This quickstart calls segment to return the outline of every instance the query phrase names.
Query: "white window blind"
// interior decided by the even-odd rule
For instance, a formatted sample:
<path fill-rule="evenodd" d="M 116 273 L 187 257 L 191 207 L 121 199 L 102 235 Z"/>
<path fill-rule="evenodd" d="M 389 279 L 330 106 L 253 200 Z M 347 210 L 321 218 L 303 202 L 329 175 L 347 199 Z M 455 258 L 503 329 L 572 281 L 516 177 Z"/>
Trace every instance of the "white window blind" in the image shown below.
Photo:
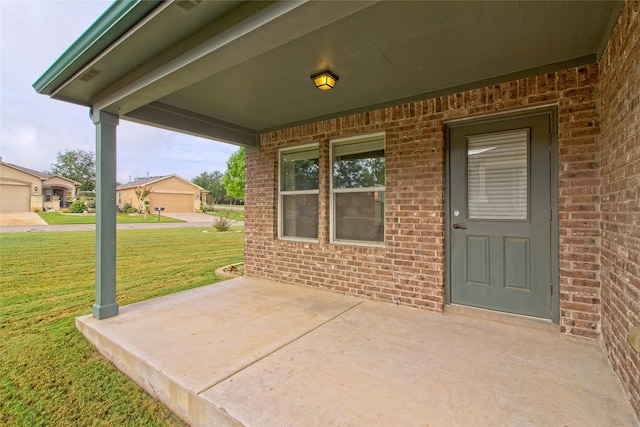
<path fill-rule="evenodd" d="M 468 136 L 468 214 L 470 219 L 500 219 L 523 220 L 528 218 L 528 175 L 529 129 L 521 129 L 514 131 Z"/>

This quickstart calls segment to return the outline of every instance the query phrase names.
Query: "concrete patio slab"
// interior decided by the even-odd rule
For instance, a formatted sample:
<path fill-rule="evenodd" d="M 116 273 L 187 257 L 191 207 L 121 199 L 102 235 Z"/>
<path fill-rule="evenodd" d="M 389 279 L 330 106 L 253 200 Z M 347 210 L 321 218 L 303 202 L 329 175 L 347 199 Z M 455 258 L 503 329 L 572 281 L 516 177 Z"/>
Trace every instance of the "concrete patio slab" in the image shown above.
<path fill-rule="evenodd" d="M 639 424 L 599 345 L 561 336 L 554 325 L 540 322 L 536 328 L 508 324 L 457 314 L 437 314 L 339 295 L 319 290 L 247 278 L 241 278 L 128 306 L 115 318 L 98 321 L 89 316 L 76 319 L 78 328 L 120 369 L 193 425 L 299 426 L 478 426 L 486 425 L 523 426 L 631 426 Z"/>

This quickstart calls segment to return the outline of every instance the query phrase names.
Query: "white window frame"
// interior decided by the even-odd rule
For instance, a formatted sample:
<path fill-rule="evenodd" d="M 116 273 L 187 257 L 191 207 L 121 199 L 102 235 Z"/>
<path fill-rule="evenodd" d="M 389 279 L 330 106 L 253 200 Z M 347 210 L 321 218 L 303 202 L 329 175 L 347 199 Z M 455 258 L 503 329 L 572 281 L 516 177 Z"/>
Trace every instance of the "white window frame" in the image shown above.
<path fill-rule="evenodd" d="M 314 148 L 318 151 L 318 161 L 319 159 L 319 143 L 309 143 L 311 144 L 298 145 L 291 147 L 283 147 L 278 150 L 278 178 L 277 182 L 278 194 L 278 239 L 281 240 L 306 242 L 317 243 L 319 238 L 313 238 L 289 236 L 283 236 L 283 217 L 284 213 L 283 204 L 283 198 L 287 195 L 304 195 L 315 194 L 319 199 L 319 188 L 314 190 L 304 190 L 282 191 L 282 173 L 281 169 L 282 165 L 282 157 L 283 153 L 294 153 L 298 151 L 305 151 Z M 319 179 L 318 188 L 320 185 L 320 181 Z M 318 228 L 321 226 L 318 222 Z"/>
<path fill-rule="evenodd" d="M 335 218 L 335 194 L 348 193 L 379 192 L 385 192 L 385 200 L 386 198 L 386 132 L 373 133 L 336 139 L 330 140 L 330 169 L 329 173 L 330 187 L 330 212 L 329 216 L 330 224 L 330 244 L 371 247 L 385 247 L 385 236 L 382 242 L 374 241 L 350 240 L 336 239 L 335 234 L 336 221 Z M 382 145 L 385 152 L 385 186 L 353 188 L 333 188 L 334 148 L 335 145 L 351 141 L 361 141 L 362 145 L 368 142 L 376 142 L 382 138 Z M 382 220 L 384 224 L 386 220 L 386 208 L 382 213 Z"/>

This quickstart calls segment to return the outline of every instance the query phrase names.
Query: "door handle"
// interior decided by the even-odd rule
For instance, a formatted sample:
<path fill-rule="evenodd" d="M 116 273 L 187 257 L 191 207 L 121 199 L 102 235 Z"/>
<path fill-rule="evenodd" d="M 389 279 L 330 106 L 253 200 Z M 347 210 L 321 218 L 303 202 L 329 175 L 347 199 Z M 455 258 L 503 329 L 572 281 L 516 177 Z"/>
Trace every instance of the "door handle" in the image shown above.
<path fill-rule="evenodd" d="M 456 222 L 457 223 L 453 223 L 452 226 L 455 229 L 465 229 L 467 228 L 463 226 Z"/>

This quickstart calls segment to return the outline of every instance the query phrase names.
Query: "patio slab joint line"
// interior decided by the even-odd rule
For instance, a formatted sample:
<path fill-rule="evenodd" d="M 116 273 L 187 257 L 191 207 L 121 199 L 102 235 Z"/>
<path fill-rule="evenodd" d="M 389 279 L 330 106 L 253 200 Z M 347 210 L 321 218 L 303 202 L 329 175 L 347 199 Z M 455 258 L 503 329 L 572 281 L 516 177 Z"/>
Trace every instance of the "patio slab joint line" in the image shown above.
<path fill-rule="evenodd" d="M 197 392 L 198 396 L 211 389 L 242 371 L 259 362 L 282 349 L 297 341 L 333 321 L 339 317 L 354 309 L 366 301 L 362 300 L 352 306 L 351 306 L 339 313 L 323 322 L 317 326 L 285 343 L 255 360 L 247 364 L 242 366 L 219 380 Z"/>

